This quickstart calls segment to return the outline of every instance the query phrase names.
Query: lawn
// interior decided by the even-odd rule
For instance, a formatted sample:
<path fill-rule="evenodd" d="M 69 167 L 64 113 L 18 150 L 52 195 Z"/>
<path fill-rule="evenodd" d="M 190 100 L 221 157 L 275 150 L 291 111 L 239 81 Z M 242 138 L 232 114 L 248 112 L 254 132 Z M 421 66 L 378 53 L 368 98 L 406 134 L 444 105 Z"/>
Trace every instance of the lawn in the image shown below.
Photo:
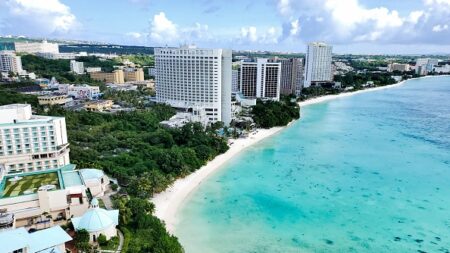
<path fill-rule="evenodd" d="M 23 176 L 22 175 L 20 180 L 14 182 L 10 181 L 11 177 L 6 178 L 6 183 L 5 188 L 3 192 L 3 197 L 13 197 L 31 193 L 36 193 L 39 187 L 45 185 L 55 185 L 56 189 L 60 189 L 58 175 L 55 171 L 50 173 L 46 173 Z"/>

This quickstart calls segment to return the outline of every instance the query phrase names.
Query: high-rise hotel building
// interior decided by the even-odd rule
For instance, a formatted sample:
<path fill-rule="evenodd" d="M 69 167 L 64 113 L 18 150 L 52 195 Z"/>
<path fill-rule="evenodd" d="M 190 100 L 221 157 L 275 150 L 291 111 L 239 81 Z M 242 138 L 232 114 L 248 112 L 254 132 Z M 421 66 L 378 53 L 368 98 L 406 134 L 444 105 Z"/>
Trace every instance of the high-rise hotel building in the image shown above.
<path fill-rule="evenodd" d="M 186 110 L 195 113 L 199 112 L 206 117 L 206 121 L 210 123 L 221 121 L 228 125 L 231 120 L 231 110 L 232 54 L 231 50 L 219 49 L 202 49 L 189 46 L 185 46 L 180 48 L 155 48 L 156 88 L 156 98 L 159 103 L 166 103 L 173 107 Z"/>
<path fill-rule="evenodd" d="M 332 82 L 333 77 L 332 66 L 332 47 L 324 43 L 318 42 L 314 42 L 309 44 L 308 44 L 306 57 L 305 70 L 305 80 L 304 87 L 306 88 L 311 86 L 311 84 L 318 83 L 323 83 Z"/>
<path fill-rule="evenodd" d="M 281 63 L 281 70 L 280 93 L 283 95 L 289 95 L 294 94 L 298 95 L 298 87 L 301 87 L 303 83 L 303 59 L 299 58 L 280 58 L 276 57 L 269 60 L 271 62 L 276 62 Z"/>
<path fill-rule="evenodd" d="M 32 115 L 31 106 L 26 104 L 12 104 L 10 105 L 0 106 L 0 181 L 6 174 L 15 174 L 25 172 L 31 172 L 57 168 L 69 164 L 69 146 L 67 136 L 65 118 L 61 117 L 56 117 Z"/>
<path fill-rule="evenodd" d="M 16 55 L 13 51 L 0 51 L 0 72 L 7 72 L 20 73 L 23 71 L 22 66 L 21 57 Z"/>
<path fill-rule="evenodd" d="M 270 62 L 266 59 L 259 58 L 254 62 L 241 62 L 240 75 L 240 91 L 242 95 L 246 98 L 257 98 L 266 99 L 279 100 L 280 96 L 281 68 L 281 63 L 274 62 Z"/>

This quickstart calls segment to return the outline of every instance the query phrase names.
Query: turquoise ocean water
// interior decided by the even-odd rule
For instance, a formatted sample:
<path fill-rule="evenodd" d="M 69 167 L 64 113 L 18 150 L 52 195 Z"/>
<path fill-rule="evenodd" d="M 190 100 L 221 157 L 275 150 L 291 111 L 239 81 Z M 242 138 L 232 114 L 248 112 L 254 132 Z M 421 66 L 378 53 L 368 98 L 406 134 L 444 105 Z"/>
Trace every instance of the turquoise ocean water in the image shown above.
<path fill-rule="evenodd" d="M 365 93 L 302 108 L 302 119 L 277 135 L 265 140 L 234 158 L 196 190 L 178 213 L 179 222 L 175 232 L 188 253 L 216 252 L 220 253 L 269 252 L 450 252 L 450 77 L 437 77 L 408 81 L 405 85 L 385 90 Z"/>

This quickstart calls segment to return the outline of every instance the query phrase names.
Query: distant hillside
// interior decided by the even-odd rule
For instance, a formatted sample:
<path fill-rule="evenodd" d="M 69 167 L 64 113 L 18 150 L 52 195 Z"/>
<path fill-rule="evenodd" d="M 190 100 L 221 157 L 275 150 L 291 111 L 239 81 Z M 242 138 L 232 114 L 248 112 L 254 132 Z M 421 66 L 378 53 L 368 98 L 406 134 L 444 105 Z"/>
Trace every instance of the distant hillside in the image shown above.
<path fill-rule="evenodd" d="M 71 40 L 65 40 L 47 39 L 47 42 L 58 43 L 59 45 L 60 52 L 81 52 L 94 53 L 117 54 L 153 54 L 154 50 L 154 47 L 136 46 L 129 46 L 108 44 L 104 44 L 96 42 L 92 42 Z M 19 36 L 0 36 L 0 50 L 14 50 L 14 42 L 40 42 L 44 39 L 40 38 L 31 38 Z"/>
<path fill-rule="evenodd" d="M 71 45 L 59 45 L 60 52 L 81 52 L 94 53 L 117 54 L 154 54 L 154 47 L 136 46 L 128 46 L 116 45 L 94 44 L 73 44 Z"/>

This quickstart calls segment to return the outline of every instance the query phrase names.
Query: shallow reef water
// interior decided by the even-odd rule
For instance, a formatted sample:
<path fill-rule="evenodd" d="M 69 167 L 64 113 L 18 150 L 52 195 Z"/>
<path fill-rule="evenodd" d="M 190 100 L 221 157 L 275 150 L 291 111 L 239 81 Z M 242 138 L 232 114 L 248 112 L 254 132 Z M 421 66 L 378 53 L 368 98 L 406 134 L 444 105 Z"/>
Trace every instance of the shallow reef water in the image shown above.
<path fill-rule="evenodd" d="M 233 253 L 248 252 L 426 252 L 450 253 L 450 77 L 434 77 L 407 81 L 405 85 L 379 91 L 364 93 L 304 107 L 301 112 L 302 118 L 280 133 L 248 149 L 230 161 L 196 190 L 181 208 L 177 215 L 178 222 L 175 232 L 188 253 L 203 252 Z"/>

